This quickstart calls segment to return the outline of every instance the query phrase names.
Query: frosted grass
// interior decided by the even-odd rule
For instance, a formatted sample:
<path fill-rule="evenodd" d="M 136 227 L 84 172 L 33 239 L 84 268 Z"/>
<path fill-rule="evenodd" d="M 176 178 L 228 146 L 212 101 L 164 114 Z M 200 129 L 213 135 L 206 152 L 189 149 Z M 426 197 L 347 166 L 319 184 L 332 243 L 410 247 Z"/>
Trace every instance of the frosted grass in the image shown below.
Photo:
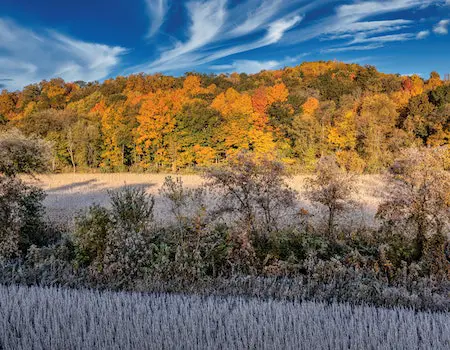
<path fill-rule="evenodd" d="M 307 302 L 297 303 L 234 297 L 222 298 L 163 294 L 157 295 L 87 291 L 51 288 L 0 286 L 0 349 L 213 349 L 436 349 L 450 349 L 450 317 L 448 313 L 420 313 L 403 309 L 393 309 Z"/>

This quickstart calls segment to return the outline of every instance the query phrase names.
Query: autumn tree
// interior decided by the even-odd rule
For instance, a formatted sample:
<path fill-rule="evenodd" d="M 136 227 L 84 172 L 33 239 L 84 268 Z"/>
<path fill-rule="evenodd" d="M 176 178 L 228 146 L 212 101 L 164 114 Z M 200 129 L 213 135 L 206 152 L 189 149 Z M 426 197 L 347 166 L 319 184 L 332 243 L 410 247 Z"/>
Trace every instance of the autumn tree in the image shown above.
<path fill-rule="evenodd" d="M 398 115 L 395 103 L 385 94 L 377 94 L 365 97 L 362 102 L 360 112 L 356 119 L 357 128 L 358 150 L 365 155 L 369 171 L 375 172 L 380 170 L 391 162 L 392 158 L 389 146 L 395 127 Z"/>
<path fill-rule="evenodd" d="M 146 96 L 142 103 L 139 114 L 137 117 L 138 125 L 136 129 L 136 135 L 137 153 L 142 157 L 141 166 L 148 167 L 153 163 L 158 166 L 171 164 L 173 169 L 177 169 L 177 160 L 176 158 L 178 146 L 177 141 L 170 137 L 171 132 L 175 129 L 175 115 L 181 110 L 183 103 L 183 96 L 177 91 L 165 91 L 159 90 L 155 93 L 151 93 Z"/>

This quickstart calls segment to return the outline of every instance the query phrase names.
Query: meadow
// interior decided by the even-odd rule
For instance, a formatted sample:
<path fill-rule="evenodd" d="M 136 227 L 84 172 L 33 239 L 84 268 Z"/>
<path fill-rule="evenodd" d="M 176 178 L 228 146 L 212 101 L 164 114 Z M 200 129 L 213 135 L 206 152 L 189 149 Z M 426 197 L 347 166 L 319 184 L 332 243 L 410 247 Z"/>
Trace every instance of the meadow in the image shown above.
<path fill-rule="evenodd" d="M 344 304 L 309 302 L 299 303 L 239 297 L 209 297 L 163 294 L 118 293 L 54 288 L 0 286 L 0 349 L 112 349 L 365 349 L 431 349 L 435 350 L 448 349 L 450 345 L 450 317 L 448 313 L 417 312 L 401 308 L 388 309 Z"/>
<path fill-rule="evenodd" d="M 121 189 L 126 186 L 140 187 L 145 188 L 147 193 L 155 196 L 155 216 L 158 221 L 164 221 L 167 217 L 167 205 L 157 194 L 168 174 L 118 173 L 67 173 L 57 174 L 41 175 L 33 179 L 28 178 L 27 181 L 44 189 L 47 195 L 44 201 L 48 217 L 53 221 L 57 221 L 69 224 L 76 213 L 95 203 L 101 205 L 107 206 L 109 202 L 108 191 Z M 347 216 L 339 218 L 344 221 L 347 227 L 375 226 L 374 216 L 379 205 L 382 201 L 385 188 L 385 183 L 382 175 L 359 175 L 356 181 L 356 190 L 353 195 L 356 205 Z M 313 214 L 318 221 L 320 216 L 318 208 L 314 206 L 304 196 L 304 188 L 306 175 L 296 175 L 286 182 L 298 192 L 301 206 Z M 171 175 L 172 177 L 181 176 L 185 188 L 197 188 L 201 186 L 204 180 L 200 175 Z"/>

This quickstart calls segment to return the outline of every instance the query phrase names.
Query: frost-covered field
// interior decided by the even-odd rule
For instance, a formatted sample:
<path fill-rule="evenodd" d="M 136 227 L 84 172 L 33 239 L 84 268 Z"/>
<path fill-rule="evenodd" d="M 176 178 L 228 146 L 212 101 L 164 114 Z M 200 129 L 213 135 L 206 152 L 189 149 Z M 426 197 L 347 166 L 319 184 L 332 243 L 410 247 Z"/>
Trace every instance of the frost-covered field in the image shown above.
<path fill-rule="evenodd" d="M 409 310 L 380 308 L 306 302 L 301 304 L 253 299 L 185 296 L 175 295 L 147 295 L 120 293 L 0 286 L 0 349 L 212 349 L 424 349 L 450 349 L 450 314 L 417 313 Z"/>
<path fill-rule="evenodd" d="M 43 188 L 47 193 L 47 197 L 44 202 L 46 206 L 49 217 L 54 220 L 63 221 L 70 221 L 76 212 L 94 203 L 104 205 L 108 204 L 108 190 L 115 190 L 127 185 L 144 187 L 147 192 L 156 196 L 156 204 L 155 211 L 156 217 L 164 219 L 167 215 L 167 209 L 162 201 L 158 197 L 158 190 L 164 182 L 165 174 L 148 174 L 115 173 L 111 174 L 66 174 L 44 175 L 36 179 L 29 181 Z M 354 195 L 358 205 L 345 220 L 347 225 L 372 225 L 373 217 L 381 200 L 384 185 L 380 176 L 372 175 L 365 175 L 358 178 L 358 193 Z M 316 212 L 315 208 L 301 197 L 305 181 L 305 176 L 296 176 L 289 180 L 289 184 L 299 192 L 301 205 L 312 213 Z M 203 179 L 197 175 L 182 175 L 185 186 L 192 188 L 200 186 Z"/>

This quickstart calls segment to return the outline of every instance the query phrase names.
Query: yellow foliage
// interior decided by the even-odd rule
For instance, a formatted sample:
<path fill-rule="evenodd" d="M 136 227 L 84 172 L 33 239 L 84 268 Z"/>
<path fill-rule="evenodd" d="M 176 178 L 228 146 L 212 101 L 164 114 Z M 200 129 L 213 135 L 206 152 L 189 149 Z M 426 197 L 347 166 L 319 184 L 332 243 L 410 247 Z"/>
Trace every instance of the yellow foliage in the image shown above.
<path fill-rule="evenodd" d="M 351 150 L 349 151 L 342 151 L 336 152 L 336 159 L 338 163 L 341 167 L 346 169 L 349 172 L 351 172 L 359 174 L 363 173 L 365 166 L 365 161 L 359 156 L 357 152 Z"/>
<path fill-rule="evenodd" d="M 401 90 L 403 91 L 396 91 L 392 93 L 391 93 L 390 97 L 392 101 L 394 101 L 398 109 L 399 108 L 404 107 L 408 105 L 410 97 L 411 97 L 411 93 L 405 90 Z"/>
<path fill-rule="evenodd" d="M 242 115 L 246 115 L 250 116 L 253 112 L 252 102 L 251 97 L 247 94 L 241 94 L 232 88 L 229 88 L 226 92 L 218 95 L 213 101 L 211 106 L 225 116 Z"/>
<path fill-rule="evenodd" d="M 328 141 L 334 149 L 353 149 L 356 145 L 356 132 L 355 117 L 352 111 L 346 113 L 342 119 L 335 122 L 335 127 L 330 128 L 328 136 Z"/>
<path fill-rule="evenodd" d="M 195 156 L 194 157 L 196 163 L 201 166 L 208 166 L 212 164 L 213 163 L 216 156 L 216 152 L 213 148 L 209 147 L 205 147 L 197 144 L 193 146 L 192 151 L 193 152 Z"/>
<path fill-rule="evenodd" d="M 201 81 L 199 77 L 198 76 L 190 75 L 191 76 L 187 76 L 183 84 L 183 92 L 189 95 L 196 95 L 201 93 L 205 91 L 206 89 L 201 88 Z"/>
<path fill-rule="evenodd" d="M 265 156 L 271 158 L 273 158 L 276 152 L 276 145 L 274 141 L 273 142 L 273 137 L 272 133 L 266 132 L 253 128 L 249 131 L 249 135 L 248 135 L 252 151 L 258 156 Z"/>
<path fill-rule="evenodd" d="M 424 83 L 422 79 L 417 75 L 415 74 L 411 76 L 411 79 L 412 85 L 411 92 L 412 96 L 416 96 L 421 94 L 424 90 Z"/>

